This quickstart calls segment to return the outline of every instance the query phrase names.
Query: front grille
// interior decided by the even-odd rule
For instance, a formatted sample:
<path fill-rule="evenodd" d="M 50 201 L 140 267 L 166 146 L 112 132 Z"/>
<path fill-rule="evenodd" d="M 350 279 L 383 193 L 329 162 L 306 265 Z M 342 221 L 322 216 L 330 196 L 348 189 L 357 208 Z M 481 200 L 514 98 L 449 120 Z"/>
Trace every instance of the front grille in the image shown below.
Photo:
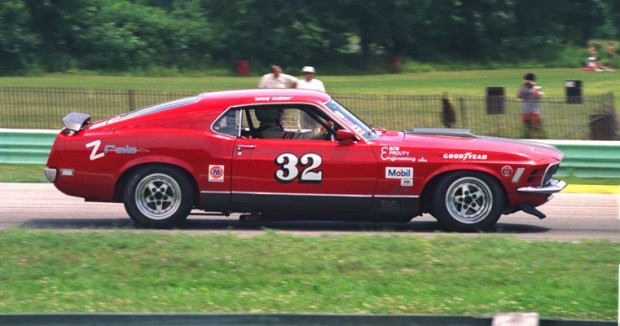
<path fill-rule="evenodd" d="M 527 181 L 528 184 L 534 183 L 538 180 L 540 180 L 540 175 L 542 174 L 542 170 L 537 169 L 533 169 L 528 176 Z"/>

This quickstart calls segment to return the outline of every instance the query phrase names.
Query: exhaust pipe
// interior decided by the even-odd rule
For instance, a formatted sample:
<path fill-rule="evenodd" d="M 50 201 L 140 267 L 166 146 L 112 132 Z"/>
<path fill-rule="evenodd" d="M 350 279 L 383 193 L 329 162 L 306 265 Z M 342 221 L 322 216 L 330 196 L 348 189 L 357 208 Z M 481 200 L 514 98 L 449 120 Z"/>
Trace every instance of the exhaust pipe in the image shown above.
<path fill-rule="evenodd" d="M 543 219 L 547 216 L 545 214 L 538 210 L 534 207 L 528 204 L 524 204 L 520 206 L 520 208 L 521 210 L 527 213 L 535 216 L 539 218 L 539 219 Z"/>

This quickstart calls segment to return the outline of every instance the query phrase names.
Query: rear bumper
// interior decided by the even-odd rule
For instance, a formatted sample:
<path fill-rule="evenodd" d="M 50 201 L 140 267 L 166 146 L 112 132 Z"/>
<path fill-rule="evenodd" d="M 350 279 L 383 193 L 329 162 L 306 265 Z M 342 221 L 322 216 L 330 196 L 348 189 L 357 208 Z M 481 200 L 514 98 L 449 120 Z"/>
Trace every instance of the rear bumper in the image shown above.
<path fill-rule="evenodd" d="M 53 168 L 49 168 L 48 167 L 44 168 L 44 174 L 46 178 L 50 183 L 54 183 L 57 177 L 57 169 Z"/>
<path fill-rule="evenodd" d="M 551 179 L 546 185 L 537 187 L 522 187 L 517 189 L 518 192 L 530 193 L 539 194 L 553 194 L 559 192 L 564 189 L 568 185 L 564 181 L 556 179 Z"/>

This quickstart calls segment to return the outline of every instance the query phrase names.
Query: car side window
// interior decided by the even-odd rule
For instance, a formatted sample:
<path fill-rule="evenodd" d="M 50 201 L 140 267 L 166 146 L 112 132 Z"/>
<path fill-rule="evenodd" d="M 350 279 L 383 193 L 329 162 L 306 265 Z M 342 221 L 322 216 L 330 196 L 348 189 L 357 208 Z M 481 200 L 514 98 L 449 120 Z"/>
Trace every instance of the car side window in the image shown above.
<path fill-rule="evenodd" d="M 332 128 L 333 124 L 315 107 L 308 105 L 284 105 L 272 105 L 258 106 L 248 111 L 247 115 L 253 117 L 256 124 L 255 132 L 249 133 L 256 138 L 275 139 L 319 140 L 330 140 L 333 132 Z"/>
<path fill-rule="evenodd" d="M 220 133 L 236 137 L 240 136 L 240 126 L 241 110 L 230 110 L 227 112 L 218 119 L 216 121 L 213 126 L 213 130 Z"/>

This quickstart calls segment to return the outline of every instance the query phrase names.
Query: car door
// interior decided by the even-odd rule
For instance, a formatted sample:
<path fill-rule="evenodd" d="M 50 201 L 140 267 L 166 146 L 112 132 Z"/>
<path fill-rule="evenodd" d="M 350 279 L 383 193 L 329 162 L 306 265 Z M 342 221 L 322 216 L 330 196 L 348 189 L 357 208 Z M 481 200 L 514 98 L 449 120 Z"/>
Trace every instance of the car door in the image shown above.
<path fill-rule="evenodd" d="M 232 210 L 253 212 L 270 211 L 310 213 L 348 214 L 368 212 L 371 207 L 377 181 L 377 161 L 371 148 L 364 141 L 356 142 L 319 139 L 315 140 L 305 139 L 272 139 L 238 138 L 236 142 L 232 165 Z"/>

